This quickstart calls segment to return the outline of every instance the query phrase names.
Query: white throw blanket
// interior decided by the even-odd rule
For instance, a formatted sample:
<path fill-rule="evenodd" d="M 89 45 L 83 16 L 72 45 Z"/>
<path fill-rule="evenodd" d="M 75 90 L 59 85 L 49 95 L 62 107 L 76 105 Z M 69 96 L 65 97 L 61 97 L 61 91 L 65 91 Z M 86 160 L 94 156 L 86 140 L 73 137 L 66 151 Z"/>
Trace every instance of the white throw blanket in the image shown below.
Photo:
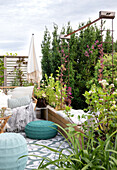
<path fill-rule="evenodd" d="M 36 120 L 36 116 L 34 110 L 33 104 L 31 101 L 30 105 L 26 106 L 18 107 L 11 110 L 12 114 L 13 115 L 9 118 L 8 123 L 10 127 L 11 128 L 7 128 L 7 131 L 14 131 L 16 132 L 23 131 L 26 125 L 30 122 Z"/>

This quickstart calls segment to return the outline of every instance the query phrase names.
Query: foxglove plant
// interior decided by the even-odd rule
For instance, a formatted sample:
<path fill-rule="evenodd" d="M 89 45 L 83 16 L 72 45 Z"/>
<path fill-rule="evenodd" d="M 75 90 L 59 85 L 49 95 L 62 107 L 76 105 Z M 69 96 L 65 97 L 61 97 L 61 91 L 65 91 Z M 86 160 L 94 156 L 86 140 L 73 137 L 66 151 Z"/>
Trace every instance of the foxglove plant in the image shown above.
<path fill-rule="evenodd" d="M 58 72 L 60 72 L 60 75 L 58 75 L 58 78 L 60 78 L 61 85 L 64 86 L 64 84 L 68 84 L 68 82 L 64 82 L 64 72 L 67 70 L 66 67 L 67 62 L 69 65 L 69 62 L 68 55 L 66 55 L 64 49 L 63 49 L 59 52 L 61 52 L 61 66 Z M 71 104 L 72 95 L 71 91 L 72 91 L 71 87 L 67 87 L 66 85 L 67 91 L 66 98 L 65 99 L 65 103 L 70 106 Z M 61 89 L 61 100 L 62 102 L 62 98 L 63 92 L 62 87 Z M 61 102 L 61 107 L 62 107 L 62 103 Z M 68 74 L 67 76 L 69 76 Z M 67 81 L 69 81 L 68 79 Z"/>
<path fill-rule="evenodd" d="M 91 69 L 90 67 L 92 62 L 93 67 L 94 66 L 95 66 L 97 62 L 98 59 L 100 59 L 100 66 L 98 70 L 98 75 L 97 80 L 96 79 L 95 81 L 96 77 L 94 74 L 95 78 L 91 78 L 93 79 L 91 80 L 87 83 L 87 86 L 88 88 L 90 83 L 91 85 L 94 79 L 96 84 L 97 81 L 98 81 L 102 80 L 103 76 L 104 62 L 103 54 L 104 56 L 102 44 L 99 44 L 99 42 L 97 39 L 95 42 L 91 47 L 91 49 L 87 44 L 87 52 L 86 50 L 84 55 L 87 57 L 88 57 L 89 61 L 89 65 L 88 68 Z M 96 56 L 99 55 L 99 58 L 94 57 Z M 95 56 L 93 57 L 91 59 L 91 56 Z"/>

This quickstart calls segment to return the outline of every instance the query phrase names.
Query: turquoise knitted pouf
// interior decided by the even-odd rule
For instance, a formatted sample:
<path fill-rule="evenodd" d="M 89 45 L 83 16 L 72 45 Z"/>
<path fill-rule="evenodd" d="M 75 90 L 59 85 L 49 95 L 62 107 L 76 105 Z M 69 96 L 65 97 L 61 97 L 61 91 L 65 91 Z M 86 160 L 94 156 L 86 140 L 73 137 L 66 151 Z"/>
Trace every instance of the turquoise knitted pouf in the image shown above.
<path fill-rule="evenodd" d="M 24 170 L 27 162 L 28 157 L 27 159 L 27 157 L 22 157 L 24 158 L 18 159 L 18 158 L 24 155 L 27 155 L 28 154 L 27 145 L 25 138 L 21 135 L 16 133 L 3 133 L 1 134 L 0 135 L 0 170 Z"/>
<path fill-rule="evenodd" d="M 44 120 L 36 120 L 38 121 L 33 121 L 28 123 L 25 128 L 25 132 L 27 137 L 34 139 L 47 139 L 55 137 L 57 133 L 57 127 L 53 122 Z"/>

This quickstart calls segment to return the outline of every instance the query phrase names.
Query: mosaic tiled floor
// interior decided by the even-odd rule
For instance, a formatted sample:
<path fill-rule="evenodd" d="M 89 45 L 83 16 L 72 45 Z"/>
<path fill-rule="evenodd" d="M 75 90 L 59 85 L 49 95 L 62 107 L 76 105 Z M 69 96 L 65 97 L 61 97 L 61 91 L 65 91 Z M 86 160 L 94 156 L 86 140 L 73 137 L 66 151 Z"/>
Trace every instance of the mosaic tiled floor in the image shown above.
<path fill-rule="evenodd" d="M 48 157 L 54 160 L 59 155 L 54 155 L 56 154 L 52 152 L 45 148 L 44 147 L 35 145 L 36 144 L 40 144 L 48 146 L 55 149 L 60 148 L 58 149 L 69 148 L 69 146 L 67 142 L 65 142 L 63 137 L 58 133 L 56 137 L 54 138 L 53 138 L 46 140 L 35 140 L 27 138 L 26 138 L 25 133 L 22 133 L 22 134 L 26 139 L 28 148 L 28 154 L 31 155 L 37 155 L 41 156 Z M 30 156 L 28 156 L 28 160 L 25 170 L 32 170 L 38 168 L 39 164 L 40 163 L 42 159 L 38 157 Z M 47 167 L 51 170 L 55 169 L 55 167 L 51 165 Z M 66 153 L 67 155 L 67 152 Z"/>

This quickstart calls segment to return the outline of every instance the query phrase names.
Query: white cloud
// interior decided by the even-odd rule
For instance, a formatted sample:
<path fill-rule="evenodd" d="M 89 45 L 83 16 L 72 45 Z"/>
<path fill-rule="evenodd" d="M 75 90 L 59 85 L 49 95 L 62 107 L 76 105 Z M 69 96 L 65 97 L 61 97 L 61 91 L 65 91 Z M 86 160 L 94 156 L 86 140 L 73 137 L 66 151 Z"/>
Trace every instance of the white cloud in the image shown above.
<path fill-rule="evenodd" d="M 51 0 L 16 0 L 6 0 L 4 1 L 0 1 L 0 17 L 1 15 L 0 24 L 0 53 L 2 54 L 8 52 L 14 51 L 21 55 L 28 55 L 29 47 L 30 42 L 32 33 L 36 34 L 35 35 L 35 43 L 36 47 L 37 55 L 41 55 L 41 43 L 43 39 L 43 35 L 45 30 L 46 25 L 50 32 L 54 31 L 53 30 L 53 23 L 57 24 L 60 30 L 61 30 L 62 26 L 68 25 L 67 24 L 69 20 L 71 24 L 73 29 L 77 29 L 79 24 L 79 23 L 84 22 L 86 23 L 89 19 L 92 21 L 98 18 L 99 16 L 99 11 L 102 10 L 113 11 L 117 12 L 117 1 L 115 0 L 106 0 L 106 2 L 101 0 L 84 0 L 80 1 L 76 0 L 57 0 L 59 1 Z M 117 33 L 116 26 L 117 20 L 115 17 L 114 22 L 114 31 L 115 29 L 114 36 L 115 40 L 117 40 Z"/>

